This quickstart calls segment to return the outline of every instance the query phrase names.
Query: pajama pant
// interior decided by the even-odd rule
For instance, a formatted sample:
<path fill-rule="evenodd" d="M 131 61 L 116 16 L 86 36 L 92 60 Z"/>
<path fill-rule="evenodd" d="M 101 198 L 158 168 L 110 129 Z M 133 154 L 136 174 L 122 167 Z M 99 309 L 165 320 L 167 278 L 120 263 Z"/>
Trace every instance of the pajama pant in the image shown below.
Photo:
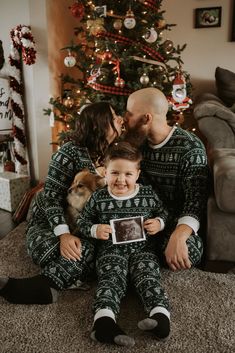
<path fill-rule="evenodd" d="M 101 247 L 98 251 L 96 269 L 97 267 L 98 282 L 93 309 L 95 313 L 101 309 L 109 309 L 117 316 L 119 313 L 121 300 L 125 297 L 129 278 L 134 286 L 143 304 L 145 310 L 148 315 L 153 308 L 157 306 L 161 306 L 169 310 L 169 304 L 168 299 L 160 283 L 161 278 L 158 257 L 150 248 L 138 242 L 137 243 L 112 245 L 112 243 L 108 243 Z"/>
<path fill-rule="evenodd" d="M 47 224 L 36 224 L 28 227 L 27 232 L 27 247 L 28 253 L 32 258 L 34 262 L 42 268 L 42 274 L 51 279 L 56 285 L 58 289 L 63 289 L 67 288 L 73 284 L 78 280 L 83 281 L 94 268 L 95 244 L 95 240 L 91 239 L 81 239 L 82 247 L 82 256 L 80 260 L 75 261 L 67 259 L 60 255 L 60 240 L 49 228 Z"/>

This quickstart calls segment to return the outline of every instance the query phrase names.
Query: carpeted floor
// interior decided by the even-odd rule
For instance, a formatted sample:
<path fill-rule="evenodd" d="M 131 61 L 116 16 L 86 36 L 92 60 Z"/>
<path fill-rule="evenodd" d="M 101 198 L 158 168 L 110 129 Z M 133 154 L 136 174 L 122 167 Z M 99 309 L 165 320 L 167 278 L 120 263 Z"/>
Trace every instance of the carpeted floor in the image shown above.
<path fill-rule="evenodd" d="M 163 272 L 163 283 L 170 299 L 172 308 L 171 312 L 172 330 L 170 338 L 165 342 L 158 342 L 148 335 L 138 330 L 137 321 L 145 317 L 139 302 L 134 293 L 129 292 L 123 303 L 119 323 L 127 333 L 135 337 L 136 345 L 129 349 L 113 346 L 107 346 L 92 342 L 89 337 L 92 321 L 91 307 L 95 283 L 89 291 L 62 291 L 56 304 L 38 306 L 34 305 L 27 306 L 9 304 L 0 296 L 0 353 L 88 353 L 96 351 L 97 353 L 122 352 L 135 353 L 139 352 L 154 353 L 235 353 L 235 274 L 215 274 L 194 269 L 192 270 L 175 273 L 165 270 Z M 22 277 L 36 274 L 40 271 L 31 261 L 26 252 L 24 242 L 25 223 L 19 225 L 19 226 L 6 237 L 0 241 L 0 276 L 8 275 L 18 277 Z"/>

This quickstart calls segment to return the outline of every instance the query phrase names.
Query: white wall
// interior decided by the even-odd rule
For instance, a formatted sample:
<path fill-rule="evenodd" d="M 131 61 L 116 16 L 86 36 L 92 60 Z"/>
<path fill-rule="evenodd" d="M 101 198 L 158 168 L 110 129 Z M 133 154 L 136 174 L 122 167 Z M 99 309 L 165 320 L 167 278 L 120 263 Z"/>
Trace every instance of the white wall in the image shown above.
<path fill-rule="evenodd" d="M 175 45 L 187 43 L 187 47 L 182 54 L 182 58 L 184 62 L 184 69 L 190 73 L 194 89 L 194 94 L 196 95 L 202 92 L 211 91 L 215 91 L 215 83 L 214 76 L 216 67 L 219 66 L 235 72 L 235 42 L 230 42 L 233 0 L 164 0 L 162 3 L 162 9 L 166 11 L 164 16 L 168 23 L 174 23 L 178 25 L 170 31 L 164 31 L 164 35 L 173 41 Z M 222 20 L 221 27 L 207 28 L 194 28 L 194 9 L 205 7 L 217 7 L 222 6 Z"/>
<path fill-rule="evenodd" d="M 30 25 L 36 43 L 37 57 L 36 64 L 29 66 L 24 64 L 23 71 L 23 77 L 25 84 L 25 114 L 29 132 L 28 141 L 29 149 L 31 175 L 33 180 L 43 180 L 47 173 L 48 163 L 50 159 L 52 150 L 50 145 L 51 137 L 51 133 L 47 118 L 43 114 L 43 108 L 48 107 L 49 93 L 49 80 L 47 40 L 46 0 L 0 0 L 0 22 L 1 26 L 0 37 L 2 41 L 5 55 L 5 59 L 7 62 L 10 51 L 11 40 L 10 35 L 10 30 L 18 25 Z"/>

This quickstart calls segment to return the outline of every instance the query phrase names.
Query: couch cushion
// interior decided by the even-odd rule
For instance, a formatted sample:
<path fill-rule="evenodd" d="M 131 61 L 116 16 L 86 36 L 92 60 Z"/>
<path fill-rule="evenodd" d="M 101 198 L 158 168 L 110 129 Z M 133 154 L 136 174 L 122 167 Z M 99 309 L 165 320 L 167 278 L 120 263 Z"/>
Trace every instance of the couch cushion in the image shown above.
<path fill-rule="evenodd" d="M 218 149 L 214 151 L 212 156 L 213 162 L 214 186 L 215 196 L 218 208 L 225 212 L 235 213 L 235 149 L 230 149 L 224 148 L 226 149 Z"/>
<path fill-rule="evenodd" d="M 217 206 L 214 197 L 210 197 L 208 201 L 208 206 L 207 237 L 207 241 L 206 252 L 208 260 L 227 261 L 235 262 L 235 215 L 231 213 L 222 212 Z"/>
<path fill-rule="evenodd" d="M 216 85 L 219 98 L 228 106 L 232 106 L 235 102 L 235 73 L 229 70 L 219 67 L 217 67 L 215 73 Z"/>

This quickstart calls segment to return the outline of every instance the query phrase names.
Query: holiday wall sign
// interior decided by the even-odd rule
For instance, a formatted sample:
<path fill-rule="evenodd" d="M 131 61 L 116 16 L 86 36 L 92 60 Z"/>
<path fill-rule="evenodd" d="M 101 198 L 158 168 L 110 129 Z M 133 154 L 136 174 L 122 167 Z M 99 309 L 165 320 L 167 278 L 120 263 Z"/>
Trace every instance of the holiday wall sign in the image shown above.
<path fill-rule="evenodd" d="M 12 123 L 13 113 L 10 104 L 10 93 L 9 80 L 5 78 L 0 78 L 0 133 L 3 134 L 9 133 L 12 129 Z"/>

